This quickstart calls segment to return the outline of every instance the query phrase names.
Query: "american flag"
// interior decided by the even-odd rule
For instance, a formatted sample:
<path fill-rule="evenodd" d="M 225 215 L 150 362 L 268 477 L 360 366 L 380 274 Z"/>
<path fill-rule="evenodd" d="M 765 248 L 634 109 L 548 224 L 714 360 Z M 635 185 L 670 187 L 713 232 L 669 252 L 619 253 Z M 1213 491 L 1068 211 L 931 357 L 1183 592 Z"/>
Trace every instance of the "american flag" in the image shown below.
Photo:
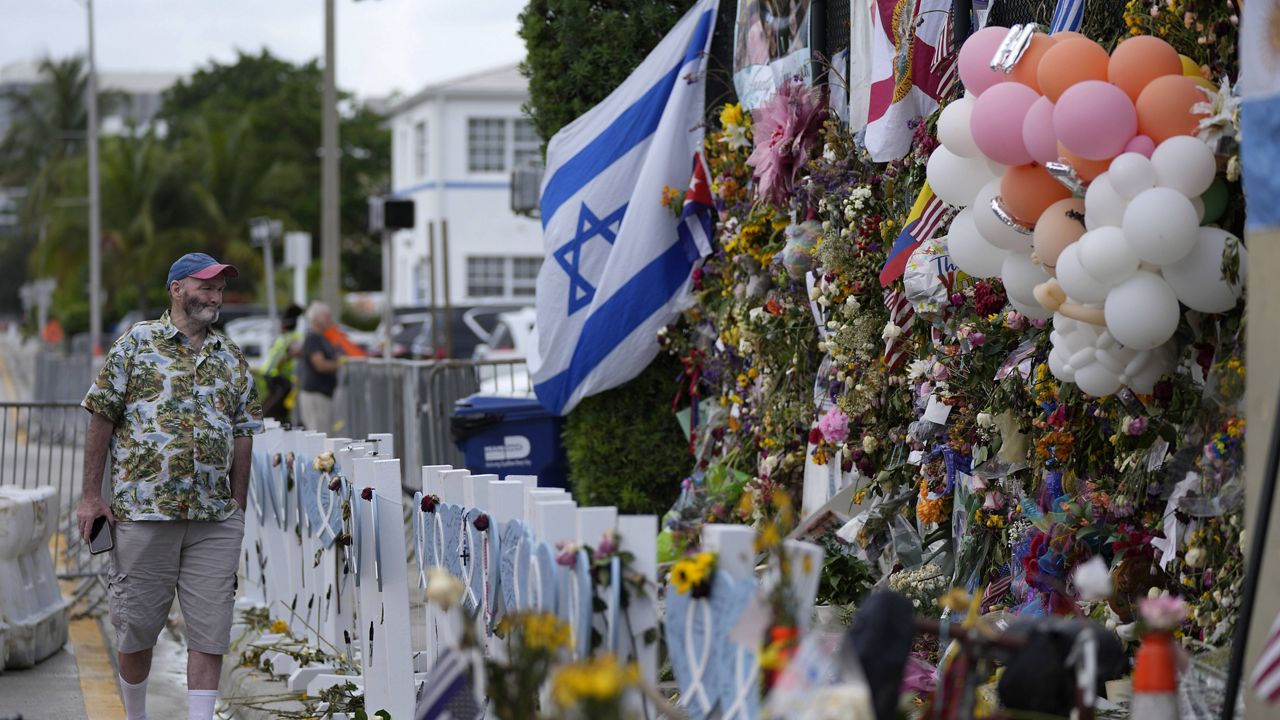
<path fill-rule="evenodd" d="M 475 651 L 449 648 L 440 656 L 423 686 L 414 711 L 415 720 L 476 720 L 483 716 L 483 706 L 476 698 L 472 673 L 482 666 L 478 661 Z"/>
<path fill-rule="evenodd" d="M 939 99 L 950 97 L 957 86 L 958 80 L 957 53 L 953 45 L 953 33 L 954 15 L 949 15 L 939 37 L 937 51 L 932 60 L 930 71 L 939 76 L 938 95 Z"/>
<path fill-rule="evenodd" d="M 1273 623 L 1269 636 L 1253 672 L 1251 679 L 1255 693 L 1263 700 L 1268 703 L 1274 703 L 1280 700 L 1280 614 Z"/>
<path fill-rule="evenodd" d="M 886 339 L 883 357 L 886 366 L 891 372 L 897 370 L 906 359 L 910 346 L 907 334 L 908 328 L 913 324 L 915 317 L 914 310 L 903 291 L 899 288 L 884 291 L 885 305 L 889 311 L 890 321 L 903 330 L 899 337 Z"/>

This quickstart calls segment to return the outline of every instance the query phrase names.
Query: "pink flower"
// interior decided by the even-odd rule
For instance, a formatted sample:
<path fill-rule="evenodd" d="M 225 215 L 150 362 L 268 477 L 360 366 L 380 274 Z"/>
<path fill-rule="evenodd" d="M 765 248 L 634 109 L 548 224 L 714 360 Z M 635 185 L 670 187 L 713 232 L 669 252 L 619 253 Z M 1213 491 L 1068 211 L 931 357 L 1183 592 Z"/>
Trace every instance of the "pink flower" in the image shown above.
<path fill-rule="evenodd" d="M 849 416 L 837 406 L 833 406 L 819 419 L 818 428 L 827 442 L 835 444 L 842 443 L 848 438 L 849 428 Z"/>
<path fill-rule="evenodd" d="M 556 561 L 557 564 L 565 567 L 572 568 L 576 566 L 579 547 L 577 544 L 570 541 L 560 541 L 556 547 L 557 552 Z"/>
<path fill-rule="evenodd" d="M 780 206 L 785 205 L 799 170 L 816 144 L 825 113 L 820 95 L 797 81 L 792 81 L 783 84 L 765 104 L 753 112 L 756 144 L 747 162 L 754 170 L 760 196 Z"/>
<path fill-rule="evenodd" d="M 597 556 L 608 556 L 617 552 L 618 548 L 617 536 L 616 532 L 610 530 L 605 532 L 602 536 L 596 548 L 596 552 Z"/>
<path fill-rule="evenodd" d="M 1138 436 L 1142 435 L 1145 430 L 1147 425 L 1147 421 L 1145 417 L 1138 417 L 1130 420 L 1126 428 L 1127 435 Z"/>
<path fill-rule="evenodd" d="M 1011 330 L 1018 331 L 1025 329 L 1027 325 L 1027 319 L 1025 315 L 1015 310 L 1009 310 L 1005 316 L 1005 323 Z"/>
<path fill-rule="evenodd" d="M 1162 593 L 1153 597 L 1139 598 L 1138 603 L 1139 611 L 1145 623 L 1153 629 L 1167 631 L 1172 630 L 1182 623 L 1186 616 L 1188 608 L 1186 603 L 1182 598 L 1166 593 Z"/>
<path fill-rule="evenodd" d="M 1005 498 L 999 491 L 992 491 L 986 495 L 982 506 L 984 510 L 992 511 L 997 510 L 1003 507 Z"/>

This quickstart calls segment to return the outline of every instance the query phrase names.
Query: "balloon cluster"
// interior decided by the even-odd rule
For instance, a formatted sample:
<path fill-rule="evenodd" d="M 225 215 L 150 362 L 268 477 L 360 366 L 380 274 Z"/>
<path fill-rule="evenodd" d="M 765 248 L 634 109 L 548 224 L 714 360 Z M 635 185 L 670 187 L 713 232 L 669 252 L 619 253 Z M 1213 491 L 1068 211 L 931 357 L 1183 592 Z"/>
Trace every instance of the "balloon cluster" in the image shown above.
<path fill-rule="evenodd" d="M 1122 384 L 1147 393 L 1177 357 L 1171 340 L 1180 318 L 1179 302 L 1205 313 L 1223 312 L 1235 306 L 1241 287 L 1222 276 L 1222 257 L 1229 244 L 1236 245 L 1243 263 L 1245 250 L 1228 232 L 1201 224 L 1215 221 L 1225 208 L 1226 187 L 1217 179 L 1215 153 L 1195 135 L 1211 85 L 1198 75 L 1198 67 L 1158 37 L 1140 36 L 1122 41 L 1110 55 L 1097 43 L 1077 33 L 1031 34 L 1013 65 L 992 61 L 1007 54 L 1017 32 L 989 26 L 971 36 L 960 51 L 957 68 L 969 93 L 945 108 L 937 123 L 940 145 L 928 160 L 927 175 L 932 190 L 945 202 L 963 208 L 953 221 L 947 239 L 951 259 L 962 271 L 977 277 L 1001 276 L 1012 307 L 1033 318 L 1054 318 L 1050 366 L 1055 375 L 1096 396 L 1114 393 Z"/>

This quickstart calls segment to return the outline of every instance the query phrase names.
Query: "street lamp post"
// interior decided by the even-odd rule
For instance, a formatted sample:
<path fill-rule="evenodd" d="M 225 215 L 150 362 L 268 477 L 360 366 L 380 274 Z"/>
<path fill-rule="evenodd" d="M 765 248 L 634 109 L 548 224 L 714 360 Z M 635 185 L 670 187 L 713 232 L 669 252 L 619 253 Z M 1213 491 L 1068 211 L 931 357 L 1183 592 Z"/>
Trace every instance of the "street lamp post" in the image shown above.
<path fill-rule="evenodd" d="M 274 246 L 277 238 L 282 236 L 282 221 L 263 217 L 250 219 L 250 235 L 252 244 L 261 245 L 263 249 L 266 292 L 267 313 L 270 319 L 270 337 L 274 343 L 278 328 L 277 324 L 278 320 L 275 293 L 274 268 Z"/>
<path fill-rule="evenodd" d="M 99 182 L 98 113 L 98 93 L 95 52 L 93 0 L 85 0 L 87 15 L 88 41 L 87 124 L 87 138 L 89 201 L 89 259 L 90 355 L 95 358 L 101 351 L 102 316 L 101 299 L 101 216 Z"/>
<path fill-rule="evenodd" d="M 325 58 L 323 72 L 321 225 L 321 299 L 339 313 L 341 309 L 340 284 L 339 280 L 340 248 L 339 177 L 339 149 L 336 83 L 335 12 L 335 0 L 325 0 Z"/>

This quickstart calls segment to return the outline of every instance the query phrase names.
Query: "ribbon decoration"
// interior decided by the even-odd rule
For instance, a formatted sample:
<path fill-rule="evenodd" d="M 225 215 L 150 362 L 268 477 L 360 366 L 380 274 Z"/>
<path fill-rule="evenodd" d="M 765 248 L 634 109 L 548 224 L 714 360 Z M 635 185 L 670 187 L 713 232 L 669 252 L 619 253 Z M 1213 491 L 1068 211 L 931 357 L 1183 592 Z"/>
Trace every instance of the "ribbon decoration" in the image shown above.
<path fill-rule="evenodd" d="M 373 491 L 370 498 L 371 508 L 371 518 L 373 527 L 374 541 L 374 573 L 379 593 L 383 591 L 383 585 L 381 555 L 381 541 L 379 529 L 378 510 L 378 503 L 379 497 L 376 491 Z"/>
<path fill-rule="evenodd" d="M 687 394 L 690 400 L 690 429 L 689 450 L 691 455 L 696 455 L 698 417 L 700 394 L 699 386 L 702 372 L 702 366 L 706 354 L 698 348 L 691 348 L 688 356 L 679 358 L 683 368 L 680 376 L 677 380 L 678 386 L 672 405 L 672 412 L 676 411 L 682 398 Z M 687 388 L 679 387 L 679 380 L 686 377 L 689 379 Z"/>

